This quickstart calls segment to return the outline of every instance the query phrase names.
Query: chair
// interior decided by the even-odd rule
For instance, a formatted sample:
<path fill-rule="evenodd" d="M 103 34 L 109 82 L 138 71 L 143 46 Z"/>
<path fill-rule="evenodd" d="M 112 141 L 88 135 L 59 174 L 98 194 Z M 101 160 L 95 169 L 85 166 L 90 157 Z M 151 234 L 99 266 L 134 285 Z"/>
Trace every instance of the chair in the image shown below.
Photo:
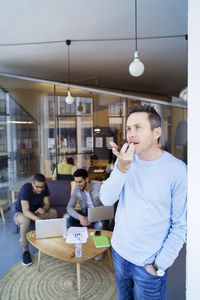
<path fill-rule="evenodd" d="M 20 189 L 18 188 L 11 188 L 10 191 L 11 191 L 11 195 L 12 203 L 14 203 L 17 199 L 17 197 L 19 193 Z"/>
<path fill-rule="evenodd" d="M 60 217 L 62 218 L 66 211 L 66 208 L 70 198 L 71 194 L 71 181 L 64 179 L 66 180 L 48 181 L 47 180 L 47 185 L 49 190 L 50 202 L 50 204 L 51 208 L 55 208 L 57 211 L 59 219 Z"/>
<path fill-rule="evenodd" d="M 3 210 L 2 206 L 8 203 L 8 200 L 0 200 L 0 211 L 2 219 L 4 225 L 5 227 L 5 219 Z"/>
<path fill-rule="evenodd" d="M 16 204 L 17 196 L 19 192 L 20 189 L 18 188 L 11 188 L 11 196 L 12 202 L 11 209 L 11 213 L 12 229 L 12 233 L 18 233 L 20 230 L 20 226 L 15 224 L 14 217 L 14 216 L 16 212 L 16 206 L 15 208 Z"/>
<path fill-rule="evenodd" d="M 12 233 L 18 233 L 20 230 L 20 226 L 16 224 L 14 220 L 14 216 L 16 212 L 16 205 L 17 201 L 16 201 L 12 204 L 11 208 L 11 212 L 12 224 Z"/>
<path fill-rule="evenodd" d="M 73 175 L 67 174 L 57 174 L 57 180 L 66 180 L 73 181 L 74 179 Z"/>

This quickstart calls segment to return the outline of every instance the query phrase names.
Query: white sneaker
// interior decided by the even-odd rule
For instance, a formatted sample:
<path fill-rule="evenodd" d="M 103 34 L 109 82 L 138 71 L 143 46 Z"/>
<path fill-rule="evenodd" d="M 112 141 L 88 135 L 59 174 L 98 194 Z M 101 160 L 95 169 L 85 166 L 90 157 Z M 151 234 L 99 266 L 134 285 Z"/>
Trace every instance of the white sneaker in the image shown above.
<path fill-rule="evenodd" d="M 101 260 L 103 258 L 103 254 L 101 254 L 97 256 L 93 259 L 96 260 Z"/>

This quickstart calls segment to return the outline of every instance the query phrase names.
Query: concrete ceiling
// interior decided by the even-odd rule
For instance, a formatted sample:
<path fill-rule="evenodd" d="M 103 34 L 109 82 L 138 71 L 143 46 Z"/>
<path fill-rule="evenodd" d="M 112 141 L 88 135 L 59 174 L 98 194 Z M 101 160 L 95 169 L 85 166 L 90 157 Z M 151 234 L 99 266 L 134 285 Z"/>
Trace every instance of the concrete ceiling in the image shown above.
<path fill-rule="evenodd" d="M 57 0 L 24 0 L 16 1 L 8 0 L 1 3 L 0 20 L 0 72 L 61 82 L 68 82 L 67 65 L 67 47 L 64 40 L 72 40 L 70 48 L 71 83 L 106 88 L 166 95 L 167 96 L 177 96 L 182 89 L 187 86 L 187 41 L 185 37 L 187 33 L 187 0 L 138 0 L 138 49 L 140 53 L 140 57 L 145 66 L 144 74 L 136 79 L 129 74 L 128 67 L 132 60 L 135 49 L 134 10 L 134 0 Z M 31 43 L 26 45 L 23 43 Z"/>

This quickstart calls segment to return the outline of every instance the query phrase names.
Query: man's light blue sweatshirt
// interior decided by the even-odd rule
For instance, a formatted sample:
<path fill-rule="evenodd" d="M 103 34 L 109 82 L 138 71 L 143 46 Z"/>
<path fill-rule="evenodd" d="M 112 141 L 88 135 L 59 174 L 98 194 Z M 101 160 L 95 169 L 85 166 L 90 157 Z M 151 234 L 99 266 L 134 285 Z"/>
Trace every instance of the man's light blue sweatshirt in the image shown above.
<path fill-rule="evenodd" d="M 111 242 L 112 246 L 117 253 L 125 259 L 134 264 L 139 266 L 143 266 L 154 261 L 161 268 L 165 270 L 172 265 L 182 246 L 185 241 L 186 233 L 186 205 L 187 183 L 187 169 L 184 163 L 167 152 L 163 152 L 162 156 L 158 160 L 148 161 L 140 160 L 136 154 L 127 173 L 122 173 L 117 167 L 117 161 L 113 171 L 110 176 L 103 184 L 100 191 L 100 196 L 101 202 L 105 205 L 113 205 L 118 199 L 119 201 L 115 217 L 115 226 Z"/>

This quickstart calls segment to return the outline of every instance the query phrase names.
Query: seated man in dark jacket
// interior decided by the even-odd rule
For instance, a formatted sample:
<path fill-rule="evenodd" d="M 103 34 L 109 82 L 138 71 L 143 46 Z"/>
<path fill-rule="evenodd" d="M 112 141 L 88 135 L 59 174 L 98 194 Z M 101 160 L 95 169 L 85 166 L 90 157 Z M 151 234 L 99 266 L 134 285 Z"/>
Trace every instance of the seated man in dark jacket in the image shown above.
<path fill-rule="evenodd" d="M 76 184 L 68 204 L 67 207 L 67 212 L 69 216 L 67 219 L 67 227 L 74 226 L 89 226 L 90 228 L 101 229 L 106 229 L 110 221 L 107 220 L 90 223 L 87 217 L 87 208 L 92 207 L 103 206 L 99 198 L 99 193 L 102 183 L 98 181 L 91 181 L 88 176 L 88 172 L 84 169 L 79 169 L 75 171 L 73 176 Z M 76 211 L 75 209 L 77 201 L 81 209 Z"/>
<path fill-rule="evenodd" d="M 23 250 L 23 265 L 27 266 L 32 264 L 30 254 L 28 250 L 28 242 L 26 238 L 26 233 L 30 230 L 30 226 L 31 222 L 33 222 L 37 220 L 44 219 L 57 218 L 57 211 L 50 208 L 50 202 L 48 189 L 44 175 L 40 174 L 35 174 L 34 178 L 32 183 L 27 183 L 23 185 L 19 193 L 18 198 L 16 205 L 16 212 L 14 218 L 16 224 L 20 226 L 20 242 L 22 246 Z"/>

